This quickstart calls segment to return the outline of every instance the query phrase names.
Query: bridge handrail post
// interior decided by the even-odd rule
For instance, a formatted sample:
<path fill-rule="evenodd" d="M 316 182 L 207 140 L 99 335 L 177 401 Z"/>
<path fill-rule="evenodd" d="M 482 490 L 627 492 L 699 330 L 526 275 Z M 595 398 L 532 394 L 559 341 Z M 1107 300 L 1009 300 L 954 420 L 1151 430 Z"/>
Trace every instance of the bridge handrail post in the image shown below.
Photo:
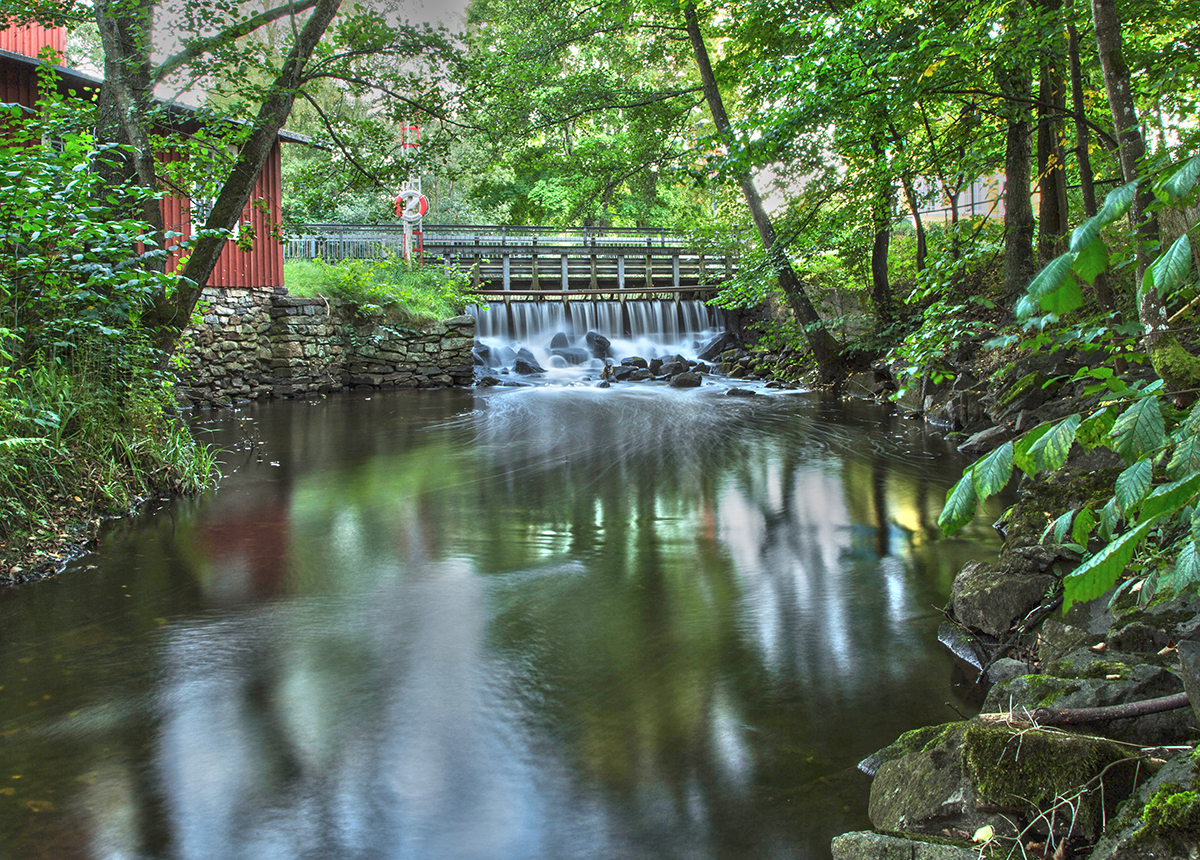
<path fill-rule="evenodd" d="M 590 271 L 590 278 L 589 287 L 593 290 L 598 290 L 597 253 L 597 244 L 596 237 L 594 234 L 591 238 Z"/>
<path fill-rule="evenodd" d="M 531 289 L 535 291 L 539 290 L 538 259 L 537 248 L 538 242 L 538 238 L 535 233 L 532 237 L 531 270 Z"/>
<path fill-rule="evenodd" d="M 653 261 L 652 257 L 653 241 L 653 237 L 647 237 L 647 251 L 645 257 L 645 285 L 648 289 L 653 287 Z"/>

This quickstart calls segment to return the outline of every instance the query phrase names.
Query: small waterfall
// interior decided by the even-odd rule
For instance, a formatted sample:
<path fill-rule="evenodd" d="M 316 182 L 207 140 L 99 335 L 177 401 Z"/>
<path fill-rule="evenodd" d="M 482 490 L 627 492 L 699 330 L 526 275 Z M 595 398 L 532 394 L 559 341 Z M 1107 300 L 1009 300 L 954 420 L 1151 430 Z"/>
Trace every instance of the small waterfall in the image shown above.
<path fill-rule="evenodd" d="M 600 334 L 610 342 L 608 357 L 618 360 L 635 355 L 648 359 L 679 354 L 690 359 L 707 343 L 725 331 L 723 313 L 699 300 L 636 300 L 624 301 L 575 300 L 571 301 L 518 301 L 469 306 L 468 312 L 476 321 L 476 337 L 489 366 L 508 369 L 525 349 L 549 375 L 574 379 L 597 374 L 603 365 L 586 339 L 588 332 Z"/>

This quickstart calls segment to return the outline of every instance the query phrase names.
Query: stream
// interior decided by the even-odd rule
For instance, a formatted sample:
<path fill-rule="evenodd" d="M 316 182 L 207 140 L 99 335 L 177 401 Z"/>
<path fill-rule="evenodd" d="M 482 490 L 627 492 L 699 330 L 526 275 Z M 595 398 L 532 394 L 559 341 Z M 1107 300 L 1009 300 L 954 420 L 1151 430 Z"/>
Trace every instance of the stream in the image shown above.
<path fill-rule="evenodd" d="M 946 491 L 966 464 L 950 444 L 881 407 L 793 391 L 729 398 L 720 384 L 682 391 L 654 382 L 600 389 L 587 385 L 338 394 L 314 401 L 273 401 L 191 416 L 198 436 L 222 448 L 224 479 L 214 493 L 162 504 L 108 530 L 98 549 L 52 580 L 0 592 L 0 858 L 103 858 L 411 858 L 417 860 L 620 858 L 827 858 L 833 834 L 867 827 L 868 781 L 855 764 L 908 729 L 971 713 L 954 660 L 937 644 L 936 631 L 956 571 L 999 546 L 984 517 L 953 539 L 942 539 L 935 523 Z"/>

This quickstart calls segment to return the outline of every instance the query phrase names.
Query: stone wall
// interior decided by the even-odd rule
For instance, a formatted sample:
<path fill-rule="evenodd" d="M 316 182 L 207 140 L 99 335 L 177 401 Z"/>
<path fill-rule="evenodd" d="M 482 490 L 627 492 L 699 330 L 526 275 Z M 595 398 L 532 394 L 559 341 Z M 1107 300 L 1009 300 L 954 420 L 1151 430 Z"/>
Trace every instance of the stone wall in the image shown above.
<path fill-rule="evenodd" d="M 364 319 L 350 306 L 335 299 L 293 297 L 277 289 L 206 288 L 198 306 L 202 320 L 187 330 L 180 351 L 184 368 L 179 372 L 180 396 L 195 403 L 225 404 L 250 398 L 311 396 L 345 388 L 435 388 L 473 385 L 474 320 L 466 315 L 434 324 L 423 331 L 413 331 L 379 319 Z"/>

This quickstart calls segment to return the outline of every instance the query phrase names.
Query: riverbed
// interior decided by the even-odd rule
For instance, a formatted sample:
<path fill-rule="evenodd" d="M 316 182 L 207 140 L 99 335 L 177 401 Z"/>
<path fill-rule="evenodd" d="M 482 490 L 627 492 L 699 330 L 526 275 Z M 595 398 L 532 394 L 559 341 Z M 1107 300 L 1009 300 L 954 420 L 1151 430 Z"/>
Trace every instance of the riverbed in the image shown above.
<path fill-rule="evenodd" d="M 966 461 L 921 424 L 867 403 L 793 392 L 729 398 L 719 384 L 683 391 L 654 384 L 603 389 L 584 386 L 335 395 L 316 401 L 275 401 L 191 416 L 197 434 L 223 448 L 224 479 L 213 493 L 159 506 L 109 530 L 98 549 L 53 580 L 0 592 L 0 851 L 4 858 L 412 858 L 416 860 L 608 858 L 826 858 L 833 834 L 866 827 L 867 780 L 854 765 L 907 729 L 971 713 L 973 704 L 935 633 L 956 571 L 999 546 L 984 517 L 950 541 L 935 528 L 941 502 Z"/>

